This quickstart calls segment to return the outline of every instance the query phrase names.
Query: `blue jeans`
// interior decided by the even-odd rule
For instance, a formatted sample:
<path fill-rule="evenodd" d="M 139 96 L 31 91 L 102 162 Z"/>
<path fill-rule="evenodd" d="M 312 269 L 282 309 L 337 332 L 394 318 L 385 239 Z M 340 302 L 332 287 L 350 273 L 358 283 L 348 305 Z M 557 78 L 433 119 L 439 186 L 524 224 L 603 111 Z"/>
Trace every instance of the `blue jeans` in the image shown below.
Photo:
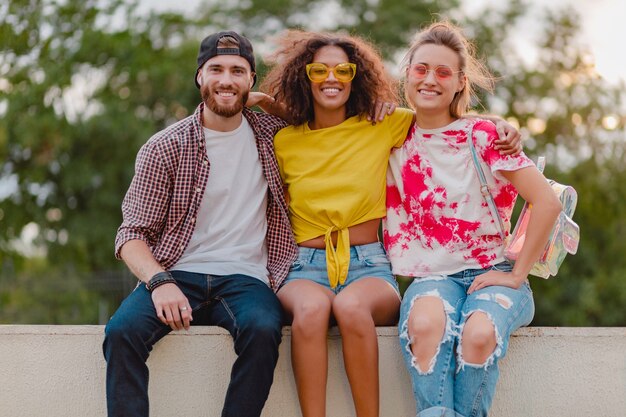
<path fill-rule="evenodd" d="M 278 347 L 281 341 L 282 309 L 277 297 L 267 285 L 258 279 L 242 275 L 217 276 L 179 271 L 171 271 L 179 287 L 188 299 L 193 312 L 193 325 L 216 325 L 227 329 L 233 337 L 237 358 L 232 368 L 230 383 L 226 395 L 222 417 L 259 417 L 268 396 L 278 355 Z M 105 328 L 104 355 L 107 362 L 106 383 L 108 416 L 141 417 L 149 415 L 148 391 L 148 369 L 145 363 L 154 344 L 172 330 L 157 318 L 151 295 L 143 285 L 139 285 L 123 302 Z"/>
<path fill-rule="evenodd" d="M 491 405 L 499 374 L 498 361 L 504 357 L 508 347 L 509 338 L 512 332 L 521 327 L 530 323 L 534 315 L 534 304 L 531 290 L 527 281 L 518 289 L 500 286 L 490 286 L 468 295 L 467 291 L 475 277 L 491 269 L 510 271 L 512 267 L 507 263 L 502 263 L 487 269 L 467 270 L 446 276 L 434 276 L 415 279 L 405 293 L 401 306 L 399 326 L 400 342 L 405 362 L 410 375 L 417 408 L 417 417 L 469 417 L 486 416 Z M 408 317 L 415 301 L 424 296 L 433 296 L 442 300 L 446 316 L 446 324 L 444 335 L 429 369 L 423 370 L 419 368 L 411 350 L 411 341 L 408 329 Z M 461 335 L 466 321 L 471 314 L 479 311 L 485 313 L 494 325 L 496 338 L 496 349 L 484 364 L 472 364 L 464 361 L 462 351 Z"/>
<path fill-rule="evenodd" d="M 379 278 L 388 283 L 400 297 L 400 292 L 398 284 L 391 270 L 391 265 L 381 241 L 362 245 L 354 245 L 350 247 L 350 263 L 348 273 L 344 284 L 338 284 L 335 288 L 331 288 L 328 276 L 325 249 L 318 249 L 299 246 L 299 257 L 293 262 L 288 276 L 283 285 L 295 280 L 303 279 L 312 281 L 328 289 L 337 294 L 351 284 L 364 278 Z"/>

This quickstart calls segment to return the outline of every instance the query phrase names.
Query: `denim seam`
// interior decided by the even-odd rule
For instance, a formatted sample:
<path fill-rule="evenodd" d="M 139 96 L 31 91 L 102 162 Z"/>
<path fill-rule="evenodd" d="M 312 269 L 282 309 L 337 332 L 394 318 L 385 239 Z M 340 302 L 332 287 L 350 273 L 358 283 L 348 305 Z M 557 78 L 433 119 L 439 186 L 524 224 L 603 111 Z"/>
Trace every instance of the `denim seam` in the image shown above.
<path fill-rule="evenodd" d="M 442 405 L 444 394 L 444 386 L 445 380 L 447 376 L 446 375 L 449 371 L 452 364 L 452 360 L 454 357 L 454 339 L 452 340 L 445 341 L 438 346 L 438 354 L 439 354 L 442 346 L 446 343 L 452 344 L 451 348 L 448 349 L 446 357 L 442 359 L 445 365 L 445 372 L 441 375 L 440 384 L 440 391 L 438 400 L 438 404 Z M 449 316 L 447 319 L 451 320 Z"/>
<path fill-rule="evenodd" d="M 307 264 L 311 264 L 316 253 L 316 251 L 319 249 L 313 248 L 307 248 L 307 255 L 304 260 L 305 263 Z"/>
<path fill-rule="evenodd" d="M 172 330 L 168 327 L 170 326 L 167 326 L 156 329 L 144 343 L 144 345 L 148 346 L 152 346 L 157 342 L 154 342 L 155 338 L 157 341 L 159 340 L 170 332 Z"/>
<path fill-rule="evenodd" d="M 209 274 L 207 274 L 206 277 L 207 286 L 205 295 L 205 299 L 209 300 L 210 298 L 210 294 L 212 286 L 212 276 Z"/>
<path fill-rule="evenodd" d="M 224 307 L 227 312 L 231 318 L 232 319 L 235 332 L 235 338 L 239 333 L 239 328 L 235 317 L 228 305 L 227 301 L 224 298 L 220 297 L 216 297 L 216 300 L 220 302 Z"/>
<path fill-rule="evenodd" d="M 387 258 L 388 256 L 381 242 L 373 242 L 368 244 L 360 245 L 355 245 L 351 247 L 356 251 L 357 259 L 360 261 L 366 260 L 368 257 L 377 256 L 384 256 Z"/>
<path fill-rule="evenodd" d="M 478 411 L 482 408 L 480 404 L 484 394 L 485 389 L 487 382 L 487 378 L 490 371 L 489 369 L 484 369 L 483 376 L 478 392 L 474 399 L 471 410 L 471 414 L 467 417 L 478 417 Z"/>
<path fill-rule="evenodd" d="M 357 246 L 352 246 L 356 252 L 356 257 L 358 261 L 364 261 L 366 257 L 363 250 L 360 246 L 356 245 Z"/>
<path fill-rule="evenodd" d="M 204 301 L 196 306 L 196 307 L 192 309 L 192 312 L 196 312 L 204 308 L 204 307 L 208 307 L 211 303 L 211 301 Z"/>

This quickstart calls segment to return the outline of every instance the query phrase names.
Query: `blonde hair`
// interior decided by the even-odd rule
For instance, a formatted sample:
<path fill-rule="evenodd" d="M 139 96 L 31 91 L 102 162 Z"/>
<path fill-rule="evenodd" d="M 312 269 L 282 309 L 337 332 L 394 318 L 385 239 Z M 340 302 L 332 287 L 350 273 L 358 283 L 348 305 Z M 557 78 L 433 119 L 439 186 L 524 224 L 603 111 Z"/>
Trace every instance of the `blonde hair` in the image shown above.
<path fill-rule="evenodd" d="M 431 23 L 427 28 L 417 33 L 408 50 L 402 62 L 404 68 L 410 66 L 414 54 L 421 46 L 430 44 L 444 46 L 455 52 L 459 58 L 460 69 L 466 78 L 465 86 L 462 90 L 456 93 L 449 107 L 451 116 L 458 118 L 469 110 L 472 100 L 477 100 L 476 87 L 492 92 L 495 86 L 495 78 L 484 65 L 475 58 L 475 48 L 463 34 L 460 28 L 447 21 Z M 414 106 L 408 99 L 405 88 L 405 96 L 409 105 Z"/>

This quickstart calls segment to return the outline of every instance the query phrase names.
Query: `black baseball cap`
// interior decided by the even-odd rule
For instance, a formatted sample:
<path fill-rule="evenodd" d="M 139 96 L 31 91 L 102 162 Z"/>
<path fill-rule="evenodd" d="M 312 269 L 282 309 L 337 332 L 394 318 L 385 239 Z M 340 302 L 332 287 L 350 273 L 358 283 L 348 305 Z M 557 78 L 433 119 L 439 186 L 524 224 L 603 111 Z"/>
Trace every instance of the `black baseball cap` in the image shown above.
<path fill-rule="evenodd" d="M 233 31 L 222 31 L 210 35 L 203 39 L 200 45 L 197 60 L 198 66 L 194 77 L 194 81 L 197 88 L 201 88 L 200 87 L 197 81 L 197 74 L 201 67 L 210 59 L 218 55 L 237 55 L 246 59 L 250 65 L 252 73 L 255 73 L 255 60 L 252 46 L 249 40 L 245 37 Z M 240 47 L 218 48 L 218 41 L 224 36 L 230 36 L 237 40 Z M 256 73 L 254 76 L 254 83 L 256 83 Z"/>

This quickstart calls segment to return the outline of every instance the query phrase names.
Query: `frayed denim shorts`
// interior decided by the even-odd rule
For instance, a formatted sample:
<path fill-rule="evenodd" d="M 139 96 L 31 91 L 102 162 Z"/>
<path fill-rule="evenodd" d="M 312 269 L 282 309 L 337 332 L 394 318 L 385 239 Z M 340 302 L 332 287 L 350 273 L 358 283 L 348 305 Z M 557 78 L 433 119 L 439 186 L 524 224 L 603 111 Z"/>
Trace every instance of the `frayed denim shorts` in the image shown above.
<path fill-rule="evenodd" d="M 391 265 L 381 241 L 369 244 L 350 246 L 350 263 L 348 273 L 344 284 L 339 284 L 333 290 L 329 282 L 326 263 L 326 249 L 319 249 L 303 247 L 299 247 L 299 255 L 297 259 L 292 265 L 288 276 L 283 285 L 295 280 L 304 279 L 312 281 L 321 285 L 337 294 L 352 283 L 364 278 L 376 278 L 381 279 L 390 284 L 400 298 L 399 286 L 391 270 Z"/>

